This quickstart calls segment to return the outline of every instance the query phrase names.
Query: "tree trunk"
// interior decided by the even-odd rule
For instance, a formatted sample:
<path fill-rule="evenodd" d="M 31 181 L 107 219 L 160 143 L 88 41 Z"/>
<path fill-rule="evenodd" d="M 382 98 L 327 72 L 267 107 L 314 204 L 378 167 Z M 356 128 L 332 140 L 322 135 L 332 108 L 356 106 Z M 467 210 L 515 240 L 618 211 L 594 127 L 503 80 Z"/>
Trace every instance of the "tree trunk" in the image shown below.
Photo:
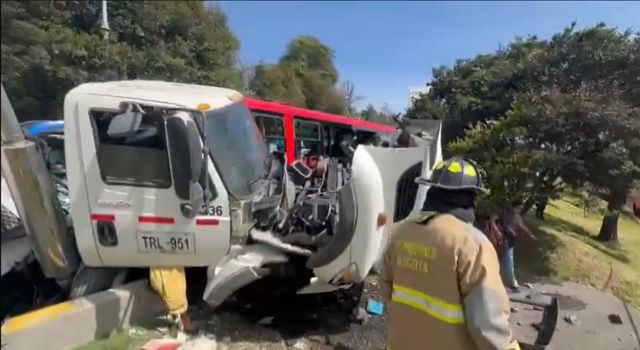
<path fill-rule="evenodd" d="M 523 204 L 523 208 L 521 212 L 521 215 L 525 215 L 535 204 L 535 197 L 536 196 L 532 195 L 525 200 Z"/>
<path fill-rule="evenodd" d="M 619 196 L 612 195 L 608 201 L 608 205 L 607 212 L 603 218 L 602 224 L 598 235 L 596 239 L 600 241 L 611 242 L 618 242 L 618 221 L 621 210 L 624 203 L 625 195 L 617 195 Z"/>

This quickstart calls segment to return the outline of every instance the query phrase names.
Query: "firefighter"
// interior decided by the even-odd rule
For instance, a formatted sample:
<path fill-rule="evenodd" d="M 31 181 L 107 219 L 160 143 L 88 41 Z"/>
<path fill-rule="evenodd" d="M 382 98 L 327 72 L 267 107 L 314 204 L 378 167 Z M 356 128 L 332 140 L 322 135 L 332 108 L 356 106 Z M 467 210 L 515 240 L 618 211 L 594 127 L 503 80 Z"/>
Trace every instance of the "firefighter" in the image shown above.
<path fill-rule="evenodd" d="M 423 209 L 426 213 L 420 219 L 408 220 L 398 227 L 384 253 L 380 279 L 383 294 L 387 301 L 390 318 L 388 337 L 388 349 L 397 350 L 452 349 L 488 349 L 509 350 L 520 349 L 513 337 L 509 323 L 510 307 L 508 296 L 500 278 L 498 259 L 494 248 L 484 234 L 473 226 L 475 198 L 484 191 L 478 171 L 475 165 L 459 156 L 437 164 L 430 180 L 417 178 L 416 182 L 430 185 Z"/>

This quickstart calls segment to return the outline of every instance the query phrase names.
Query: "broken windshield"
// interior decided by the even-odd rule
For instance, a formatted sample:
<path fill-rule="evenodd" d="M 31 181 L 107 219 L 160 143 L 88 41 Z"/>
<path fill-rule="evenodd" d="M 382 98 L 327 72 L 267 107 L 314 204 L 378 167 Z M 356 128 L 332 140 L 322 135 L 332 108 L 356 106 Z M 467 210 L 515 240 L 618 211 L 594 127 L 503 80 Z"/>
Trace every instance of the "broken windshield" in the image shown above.
<path fill-rule="evenodd" d="M 242 100 L 219 109 L 206 113 L 205 132 L 208 146 L 216 167 L 229 193 L 236 198 L 249 197 L 254 191 L 252 184 L 265 175 L 268 163 L 268 152 L 262 135 L 248 109 Z"/>

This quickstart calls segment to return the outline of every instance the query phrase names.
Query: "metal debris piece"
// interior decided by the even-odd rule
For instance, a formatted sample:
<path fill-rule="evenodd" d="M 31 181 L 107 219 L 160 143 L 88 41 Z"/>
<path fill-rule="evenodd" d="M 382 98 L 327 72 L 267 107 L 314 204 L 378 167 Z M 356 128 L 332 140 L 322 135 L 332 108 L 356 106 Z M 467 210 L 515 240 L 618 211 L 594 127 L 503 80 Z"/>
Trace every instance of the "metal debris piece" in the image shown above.
<path fill-rule="evenodd" d="M 273 324 L 274 318 L 274 316 L 268 316 L 263 318 L 258 321 L 258 325 L 264 325 L 262 326 L 269 325 Z"/>
<path fill-rule="evenodd" d="M 623 322 L 621 316 L 617 314 L 609 314 L 608 317 L 609 321 L 614 324 L 623 324 Z"/>
<path fill-rule="evenodd" d="M 567 314 L 566 316 L 565 314 L 564 320 L 568 323 L 572 325 L 580 325 L 580 321 L 575 314 Z"/>
<path fill-rule="evenodd" d="M 535 286 L 531 283 L 524 283 L 523 285 L 528 288 L 531 289 L 535 288 L 533 287 Z"/>
<path fill-rule="evenodd" d="M 518 313 L 519 311 L 519 309 L 517 307 L 513 306 L 512 305 L 510 309 L 511 313 Z"/>

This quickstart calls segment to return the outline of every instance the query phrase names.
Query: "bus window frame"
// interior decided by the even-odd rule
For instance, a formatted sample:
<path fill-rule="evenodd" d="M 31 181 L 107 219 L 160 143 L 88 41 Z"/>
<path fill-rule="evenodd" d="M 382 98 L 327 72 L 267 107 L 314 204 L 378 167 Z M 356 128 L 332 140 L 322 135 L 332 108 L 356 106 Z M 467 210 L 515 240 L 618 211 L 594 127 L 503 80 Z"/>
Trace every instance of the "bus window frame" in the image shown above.
<path fill-rule="evenodd" d="M 294 106 L 286 103 L 275 101 L 270 101 L 249 97 L 244 97 L 245 103 L 252 112 L 261 112 L 265 114 L 273 114 L 277 116 L 282 116 L 284 124 L 284 130 L 286 157 L 289 164 L 297 159 L 296 151 L 298 139 L 295 134 L 295 120 L 301 120 L 320 124 L 321 136 L 321 147 L 325 156 L 330 154 L 324 146 L 325 140 L 331 148 L 331 142 L 330 135 L 325 135 L 325 126 L 344 128 L 350 128 L 356 131 L 361 131 L 374 132 L 380 135 L 383 140 L 390 140 L 394 139 L 397 129 L 389 125 L 351 118 L 345 116 Z"/>
<path fill-rule="evenodd" d="M 263 110 L 259 109 L 251 109 L 251 113 L 252 113 L 258 127 L 263 134 L 264 140 L 269 144 L 270 139 L 275 139 L 282 140 L 284 147 L 283 151 L 286 155 L 287 149 L 287 132 L 286 128 L 285 115 L 281 113 L 270 111 Z M 282 129 L 282 135 L 280 136 L 266 135 L 261 128 L 261 124 L 258 124 L 257 118 L 266 118 L 276 120 L 281 123 Z"/>
<path fill-rule="evenodd" d="M 324 143 L 324 139 L 325 137 L 323 128 L 325 123 L 311 119 L 307 117 L 299 115 L 293 115 L 293 133 L 295 149 L 294 150 L 294 154 L 296 158 L 300 157 L 300 150 L 298 146 L 298 142 L 301 141 L 317 142 L 320 146 L 321 153 L 312 155 L 325 156 Z M 298 137 L 297 131 L 299 123 L 304 124 L 312 124 L 318 127 L 318 139 L 314 139 L 305 137 Z"/>

